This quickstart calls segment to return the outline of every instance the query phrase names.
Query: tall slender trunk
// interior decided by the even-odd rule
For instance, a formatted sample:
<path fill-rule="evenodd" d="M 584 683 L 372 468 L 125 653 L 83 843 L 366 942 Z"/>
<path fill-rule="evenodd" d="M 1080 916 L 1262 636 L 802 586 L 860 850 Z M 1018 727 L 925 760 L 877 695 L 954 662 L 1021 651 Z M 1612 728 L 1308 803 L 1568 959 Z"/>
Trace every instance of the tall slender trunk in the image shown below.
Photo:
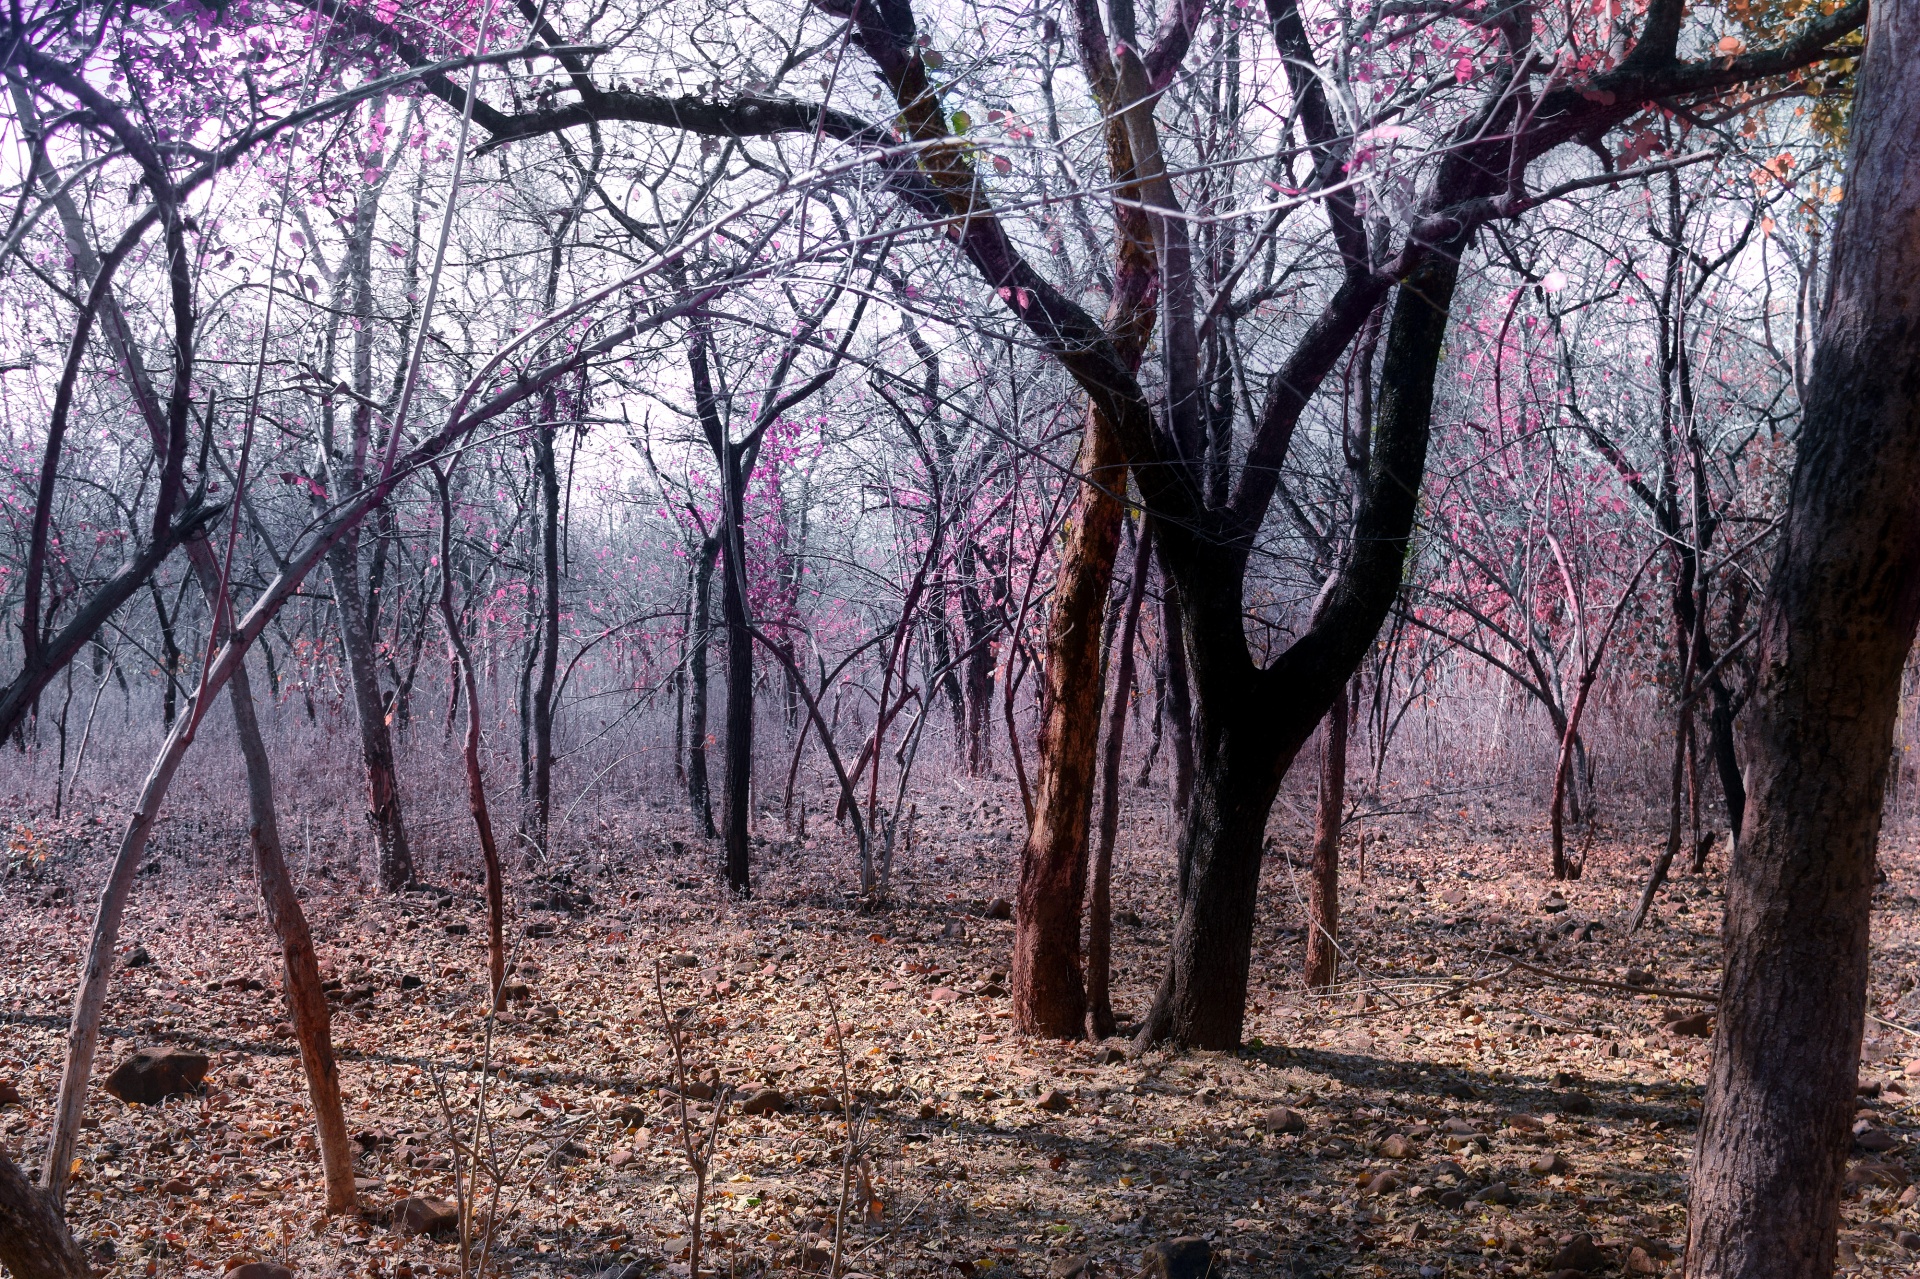
<path fill-rule="evenodd" d="M 705 537 L 697 550 L 692 618 L 694 637 L 690 660 L 691 688 L 688 716 L 688 748 L 686 770 L 689 800 L 698 829 L 704 837 L 712 839 L 717 833 L 713 819 L 708 764 L 709 655 L 711 636 L 711 587 L 719 543 L 715 536 Z"/>
<path fill-rule="evenodd" d="M 727 698 L 722 810 L 725 874 L 731 891 L 743 896 L 750 892 L 750 818 L 754 715 L 753 656 L 745 557 L 744 498 L 745 475 L 738 448 L 728 443 L 724 460 L 725 502 L 723 513 L 722 550 L 725 561 L 722 606 L 727 635 Z"/>
<path fill-rule="evenodd" d="M 380 690 L 373 638 L 366 626 L 366 612 L 359 587 L 356 549 L 344 538 L 326 556 L 336 596 L 336 611 L 355 704 L 367 791 L 367 818 L 373 839 L 375 880 L 385 892 L 399 892 L 415 881 L 415 870 L 403 820 L 392 741 L 385 702 Z"/>
<path fill-rule="evenodd" d="M 1694 1279 L 1822 1279 L 1833 1272 L 1867 993 L 1870 901 L 1901 678 L 1920 612 L 1920 142 L 1920 80 L 1911 72 L 1920 41 L 1920 0 L 1887 0 L 1872 7 L 1855 92 L 1846 197 L 1836 222 L 1828 300 L 1804 411 L 1784 531 L 1761 620 L 1758 687 L 1749 737 L 1746 827 L 1730 872 L 1719 1015 L 1691 1177 L 1686 1274 Z"/>
<path fill-rule="evenodd" d="M 560 615 L 560 498 L 554 427 L 549 425 L 536 432 L 536 465 L 543 506 L 541 537 L 543 576 L 541 611 L 542 644 L 538 676 L 532 699 L 533 735 L 532 800 L 529 835 L 540 850 L 547 850 L 554 757 L 553 730 Z M 542 412 L 550 424 L 557 409 L 557 396 L 550 390 L 542 401 Z"/>
<path fill-rule="evenodd" d="M 1152 523 L 1143 521 L 1122 621 L 1102 765 L 1102 799 L 1098 843 L 1094 854 L 1086 956 L 1087 1036 L 1095 1041 L 1114 1034 L 1117 1022 L 1111 1006 L 1111 885 L 1112 861 L 1119 823 L 1125 726 L 1134 680 L 1136 638 L 1152 557 Z"/>
<path fill-rule="evenodd" d="M 1339 966 L 1339 855 L 1345 803 L 1349 714 L 1349 693 L 1343 690 L 1327 713 L 1311 859 L 1305 981 L 1311 990 L 1333 985 Z"/>

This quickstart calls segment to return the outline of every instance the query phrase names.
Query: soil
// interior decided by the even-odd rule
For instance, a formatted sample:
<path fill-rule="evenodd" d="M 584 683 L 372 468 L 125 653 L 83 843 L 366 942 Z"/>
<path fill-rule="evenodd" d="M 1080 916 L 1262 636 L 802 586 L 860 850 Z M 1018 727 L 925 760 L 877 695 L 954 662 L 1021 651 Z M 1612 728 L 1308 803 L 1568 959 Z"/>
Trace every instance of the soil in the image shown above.
<path fill-rule="evenodd" d="M 1013 1033 L 1004 981 L 1012 923 L 991 918 L 994 899 L 1011 898 L 1021 808 L 1006 788 L 956 779 L 927 797 L 883 908 L 862 908 L 837 840 L 794 837 L 760 844 L 756 898 L 735 903 L 717 883 L 718 855 L 661 808 L 602 818 L 580 846 L 515 883 L 510 1013 L 486 1017 L 483 903 L 471 879 L 385 899 L 371 895 L 324 848 L 296 867 L 327 975 L 338 983 L 333 1021 L 367 1215 L 327 1217 L 272 945 L 233 830 L 171 839 L 139 880 L 118 951 L 145 960 L 116 974 L 69 1210 L 105 1275 L 188 1274 L 264 1259 L 306 1274 L 457 1275 L 456 1242 L 392 1234 L 379 1211 L 408 1196 L 459 1200 L 448 1113 L 466 1134 L 483 1100 L 500 1196 L 480 1177 L 499 1228 L 489 1268 L 511 1275 L 686 1274 L 692 1187 L 677 1090 L 702 1137 L 719 1104 L 701 1269 L 730 1277 L 821 1266 L 839 1229 L 844 1271 L 872 1275 L 1066 1276 L 1082 1258 L 1101 1276 L 1136 1274 L 1143 1247 L 1181 1235 L 1206 1236 L 1220 1275 L 1662 1274 L 1684 1243 L 1685 1176 L 1708 1054 L 1703 1000 L 1716 986 L 1723 841 L 1706 876 L 1677 875 L 1641 933 L 1624 933 L 1653 839 L 1599 836 L 1578 883 L 1551 883 L 1543 822 L 1476 807 L 1369 821 L 1346 844 L 1342 984 L 1325 998 L 1301 990 L 1303 869 L 1277 850 L 1266 869 L 1247 1046 L 1238 1053 L 1124 1055 L 1125 1044 L 1035 1042 Z M 0 1098 L 7 1151 L 31 1165 L 45 1140 L 74 980 L 113 833 L 106 819 L 16 825 L 16 872 L 0 886 Z M 1910 840 L 1889 838 L 1875 928 L 1876 973 L 1841 1269 L 1904 1275 L 1920 1253 L 1907 1055 L 1920 1056 L 1913 1007 L 1918 859 Z M 1165 812 L 1145 798 L 1130 806 L 1117 859 L 1114 1002 L 1123 1017 L 1144 1011 L 1170 929 Z M 117 1101 L 98 1085 L 137 1046 L 195 1047 L 214 1058 L 205 1093 L 146 1107 Z M 685 1038 L 685 1076 L 674 1067 L 655 978 Z M 1282 813 L 1275 848 L 1306 849 Z M 857 1150 L 849 1165 L 843 1104 L 850 1093 Z"/>

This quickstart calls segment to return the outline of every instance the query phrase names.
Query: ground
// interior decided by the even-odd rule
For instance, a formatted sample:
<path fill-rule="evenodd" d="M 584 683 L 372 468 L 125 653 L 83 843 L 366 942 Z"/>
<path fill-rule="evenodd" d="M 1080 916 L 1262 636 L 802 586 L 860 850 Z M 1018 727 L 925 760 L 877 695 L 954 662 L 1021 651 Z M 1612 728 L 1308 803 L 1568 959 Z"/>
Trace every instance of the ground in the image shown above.
<path fill-rule="evenodd" d="M 761 845 L 758 896 L 733 903 L 715 882 L 715 855 L 661 807 L 603 818 L 578 849 L 515 883 L 513 1010 L 489 1029 L 482 996 L 484 923 L 476 884 L 447 870 L 442 887 L 388 899 L 369 894 L 327 850 L 303 850 L 297 870 L 327 974 L 339 982 L 333 1023 L 367 1205 L 410 1195 L 456 1198 L 444 1096 L 468 1123 L 481 1079 L 505 1174 L 492 1267 L 507 1275 L 589 1275 L 626 1262 L 685 1275 L 691 1186 L 654 974 L 687 1030 L 688 1074 L 720 1084 L 726 1103 L 713 1154 L 705 1269 L 731 1277 L 820 1263 L 840 1217 L 846 1137 L 834 1010 L 843 1031 L 858 1142 L 841 1234 L 846 1270 L 875 1276 L 1064 1274 L 1082 1257 L 1102 1276 L 1133 1275 L 1146 1244 L 1203 1234 L 1223 1275 L 1663 1273 L 1684 1240 L 1684 1183 L 1709 1041 L 1662 1028 L 1707 1003 L 1542 975 L 1712 991 L 1724 842 L 1704 877 L 1678 873 L 1646 930 L 1624 933 L 1652 836 L 1602 832 L 1580 882 L 1551 884 L 1543 828 L 1531 815 L 1467 808 L 1371 821 L 1362 872 L 1349 840 L 1342 988 L 1329 999 L 1301 991 L 1301 872 L 1277 851 L 1266 870 L 1246 1049 L 1122 1059 L 1120 1045 L 1031 1041 L 1012 1032 L 1004 984 L 1011 928 L 989 905 L 1011 893 L 1019 804 L 1003 787 L 957 780 L 928 795 L 883 909 L 861 910 L 837 842 L 784 837 Z M 235 831 L 211 820 L 177 829 L 139 879 L 118 952 L 139 959 L 115 975 L 71 1206 L 75 1228 L 111 1275 L 217 1273 L 236 1259 L 271 1258 L 310 1276 L 457 1274 L 453 1242 L 397 1237 L 373 1218 L 323 1215 L 301 1076 L 277 990 L 277 964 Z M 0 885 L 0 1078 L 21 1096 L 0 1112 L 8 1153 L 36 1162 L 52 1107 L 71 992 L 115 818 L 17 823 L 18 872 Z M 1871 1021 L 1842 1269 L 1906 1274 L 1920 1245 L 1909 1171 L 1908 1035 Z M 1145 797 L 1130 812 L 1116 871 L 1116 1009 L 1137 1016 L 1158 973 L 1169 924 L 1164 813 Z M 1876 923 L 1875 1015 L 1906 1022 L 1920 866 L 1908 842 L 1890 839 Z M 136 1045 L 195 1046 L 214 1058 L 206 1094 L 147 1107 L 118 1102 L 98 1085 Z M 741 1103 L 768 1086 L 787 1108 L 748 1117 Z M 1280 814 L 1274 847 L 1302 845 Z M 695 1099 L 687 1114 L 705 1126 L 714 1103 Z"/>

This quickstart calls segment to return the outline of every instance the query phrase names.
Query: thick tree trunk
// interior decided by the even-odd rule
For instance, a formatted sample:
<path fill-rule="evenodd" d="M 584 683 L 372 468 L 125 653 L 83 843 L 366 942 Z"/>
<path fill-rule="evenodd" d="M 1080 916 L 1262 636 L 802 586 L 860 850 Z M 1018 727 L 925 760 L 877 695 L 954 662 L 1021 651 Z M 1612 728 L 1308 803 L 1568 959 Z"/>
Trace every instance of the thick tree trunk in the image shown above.
<path fill-rule="evenodd" d="M 1172 750 L 1173 771 L 1171 796 L 1175 815 L 1183 820 L 1189 811 L 1194 786 L 1195 768 L 1192 692 L 1178 589 L 1172 579 L 1163 572 L 1162 611 L 1162 632 L 1165 648 L 1166 722 Z"/>
<path fill-rule="evenodd" d="M 1138 543 L 1119 641 L 1102 768 L 1102 802 L 1097 850 L 1094 857 L 1086 955 L 1087 1031 L 1089 1039 L 1102 1040 L 1115 1033 L 1116 1021 L 1111 1004 L 1111 867 L 1119 820 L 1125 728 L 1134 676 L 1137 631 L 1152 557 L 1152 524 L 1145 521 Z"/>
<path fill-rule="evenodd" d="M 542 498 L 542 549 L 543 581 L 541 607 L 542 645 L 538 677 L 532 698 L 533 725 L 532 806 L 528 832 L 539 850 L 546 851 L 550 818 L 553 763 L 553 703 L 557 673 L 560 612 L 560 495 L 553 426 L 537 432 L 536 463 Z M 542 402 L 548 422 L 557 410 L 557 397 L 550 392 Z"/>
<path fill-rule="evenodd" d="M 380 687 L 373 638 L 366 625 L 366 613 L 358 581 L 357 557 L 350 539 L 344 539 L 326 555 L 336 596 L 336 610 L 358 721 L 362 758 L 367 784 L 367 816 L 373 839 L 376 883 L 386 892 L 399 892 L 415 881 L 415 872 L 402 817 L 392 740 Z"/>
<path fill-rule="evenodd" d="M 1015 1026 L 1026 1033 L 1073 1039 L 1084 1033 L 1087 1009 L 1080 959 L 1080 920 L 1086 888 L 1088 835 L 1099 733 L 1102 684 L 1100 665 L 1101 628 L 1124 511 L 1116 494 L 1126 481 L 1121 451 L 1113 427 L 1091 408 L 1077 473 L 1081 475 L 1077 517 L 1070 524 L 1055 585 L 1044 674 L 1046 711 L 1040 739 L 1042 766 L 1035 797 L 1035 815 L 1022 855 L 1011 977 Z"/>
<path fill-rule="evenodd" d="M 745 561 L 744 480 L 737 449 L 728 444 L 724 477 L 727 487 L 722 549 L 724 554 L 723 611 L 727 635 L 727 704 L 722 806 L 724 870 L 728 885 L 736 895 L 750 894 L 750 817 L 754 714 L 753 653 Z"/>
<path fill-rule="evenodd" d="M 711 586 L 719 544 L 717 537 L 708 536 L 702 541 L 697 552 L 692 622 L 694 635 L 691 657 L 691 689 L 688 714 L 688 749 L 686 770 L 689 799 L 697 829 L 706 839 L 714 838 L 717 833 L 713 819 L 708 764 L 709 659 L 711 635 Z"/>
<path fill-rule="evenodd" d="M 62 1215 L 53 1198 L 31 1185 L 20 1169 L 0 1149 L 0 1263 L 17 1279 L 91 1279 L 92 1269 L 84 1253 L 67 1228 Z"/>
<path fill-rule="evenodd" d="M 1342 832 L 1346 786 L 1349 697 L 1344 689 L 1327 714 L 1311 860 L 1305 980 L 1310 990 L 1332 986 L 1337 974 L 1339 961 L 1339 849 Z"/>
<path fill-rule="evenodd" d="M 1870 895 L 1901 675 L 1920 610 L 1920 80 L 1911 71 L 1920 55 L 1920 0 L 1887 0 L 1872 7 L 1854 106 L 1848 188 L 1834 234 L 1830 292 L 1808 392 L 1782 543 L 1761 620 L 1758 687 L 1749 737 L 1746 827 L 1730 870 L 1720 1011 L 1691 1180 L 1687 1274 L 1694 1279 L 1822 1279 L 1834 1271 L 1842 1184 L 1852 1122 L 1867 986 Z"/>

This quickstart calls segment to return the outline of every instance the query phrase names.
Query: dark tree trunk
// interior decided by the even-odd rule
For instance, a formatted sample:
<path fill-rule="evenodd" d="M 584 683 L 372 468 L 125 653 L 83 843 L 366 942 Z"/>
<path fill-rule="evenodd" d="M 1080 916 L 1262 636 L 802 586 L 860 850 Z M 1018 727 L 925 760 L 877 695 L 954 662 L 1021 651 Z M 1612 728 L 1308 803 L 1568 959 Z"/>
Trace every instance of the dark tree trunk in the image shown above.
<path fill-rule="evenodd" d="M 1162 609 L 1162 633 L 1165 650 L 1166 722 L 1172 750 L 1173 773 L 1171 795 L 1176 816 L 1184 819 L 1190 809 L 1194 785 L 1195 763 L 1192 693 L 1179 594 L 1174 581 L 1163 572 Z"/>
<path fill-rule="evenodd" d="M 994 685 L 995 656 L 992 642 L 993 620 L 983 601 L 975 576 L 982 560 L 970 543 L 962 548 L 960 556 L 960 609 L 969 645 L 965 661 L 965 688 L 967 703 L 967 756 L 969 776 L 981 776 L 991 769 L 990 739 Z"/>
<path fill-rule="evenodd" d="M 725 559 L 722 603 L 727 635 L 727 699 L 722 811 L 726 879 L 733 892 L 743 896 L 750 892 L 750 815 L 754 717 L 753 654 L 745 560 L 744 477 L 738 450 L 729 443 L 724 461 L 725 502 L 722 549 Z"/>
<path fill-rule="evenodd" d="M 384 891 L 399 892 L 416 879 L 402 815 L 391 735 L 386 716 L 387 709 L 379 687 L 373 639 L 366 626 L 366 613 L 358 582 L 357 556 L 350 537 L 335 546 L 326 556 L 334 586 L 336 609 L 356 709 L 368 800 L 367 816 L 373 837 L 376 881 Z"/>
<path fill-rule="evenodd" d="M 713 819 L 707 757 L 709 693 L 709 659 L 711 635 L 711 587 L 719 543 L 717 537 L 707 536 L 698 547 L 692 617 L 694 636 L 690 662 L 690 693 L 688 713 L 688 742 L 686 770 L 689 800 L 697 827 L 705 838 L 714 838 L 717 833 Z"/>
<path fill-rule="evenodd" d="M 1911 69 L 1920 41 L 1920 0 L 1887 0 L 1872 6 L 1854 103 L 1848 187 L 1835 230 L 1829 295 L 1808 390 L 1784 533 L 1761 622 L 1744 833 L 1729 874 L 1720 1011 L 1691 1179 L 1687 1274 L 1695 1279 L 1822 1279 L 1835 1269 L 1840 1198 L 1853 1118 L 1868 974 L 1870 898 L 1901 675 L 1920 610 L 1920 82 Z"/>
<path fill-rule="evenodd" d="M 0 1261 L 16 1279 L 90 1279 L 93 1269 L 69 1230 L 52 1196 L 33 1186 L 17 1166 L 0 1149 Z"/>
<path fill-rule="evenodd" d="M 1119 822 L 1125 726 L 1135 667 L 1135 642 L 1152 556 L 1152 524 L 1146 522 L 1138 542 L 1119 640 L 1102 767 L 1102 801 L 1097 849 L 1094 856 L 1086 954 L 1087 1034 L 1090 1039 L 1103 1040 L 1115 1033 L 1116 1021 L 1111 1004 L 1111 869 Z"/>
<path fill-rule="evenodd" d="M 1349 696 L 1344 690 L 1327 713 L 1311 859 L 1305 980 L 1311 990 L 1333 985 L 1339 966 L 1339 854 L 1345 802 L 1349 707 Z"/>
<path fill-rule="evenodd" d="M 542 646 L 538 677 L 532 700 L 533 730 L 532 805 L 528 832 L 538 848 L 546 851 L 551 810 L 552 773 L 554 760 L 553 717 L 560 620 L 560 497 L 555 445 L 555 428 L 550 425 L 537 432 L 536 464 L 542 499 L 542 547 L 543 580 L 541 610 Z M 541 403 L 546 420 L 551 422 L 557 410 L 557 398 L 550 390 Z"/>

